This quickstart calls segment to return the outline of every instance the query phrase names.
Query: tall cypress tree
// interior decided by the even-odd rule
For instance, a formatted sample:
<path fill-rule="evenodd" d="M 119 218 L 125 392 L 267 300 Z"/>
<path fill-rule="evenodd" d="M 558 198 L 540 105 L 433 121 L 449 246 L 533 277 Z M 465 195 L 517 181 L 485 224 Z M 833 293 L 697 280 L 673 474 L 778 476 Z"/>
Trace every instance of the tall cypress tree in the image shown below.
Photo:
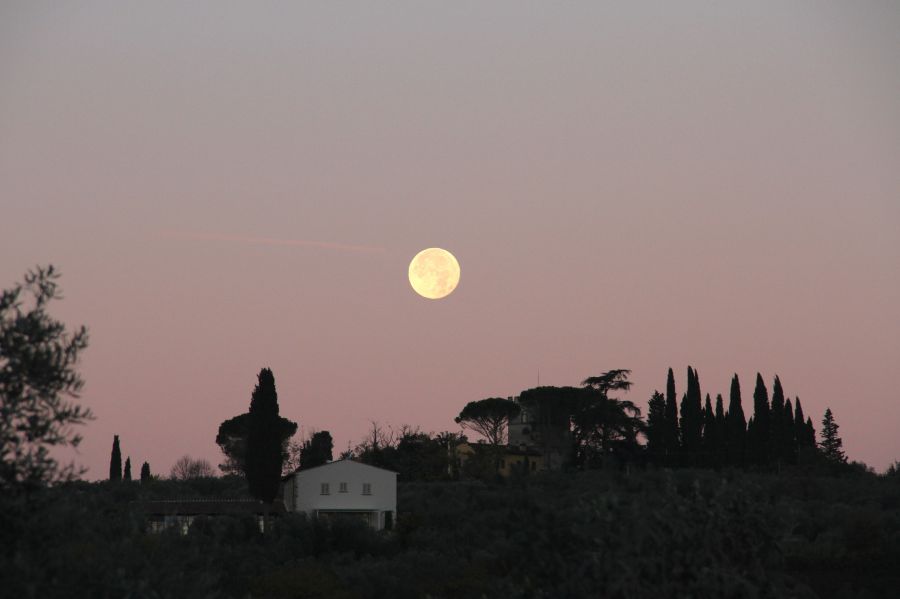
<path fill-rule="evenodd" d="M 114 435 L 114 440 L 111 455 L 109 473 L 109 481 L 121 481 L 122 477 L 122 464 L 120 447 L 118 435 Z"/>
<path fill-rule="evenodd" d="M 682 446 L 687 463 L 691 465 L 696 464 L 702 449 L 703 410 L 698 374 L 689 366 L 688 371 L 687 391 L 682 400 L 681 411 L 681 424 Z"/>
<path fill-rule="evenodd" d="M 765 467 L 770 464 L 769 439 L 771 435 L 770 418 L 770 411 L 768 399 L 768 392 L 761 376 L 758 372 L 754 394 L 754 413 L 751 427 L 748 432 L 749 453 L 751 457 L 751 463 L 758 466 Z"/>
<path fill-rule="evenodd" d="M 680 433 L 678 419 L 677 399 L 674 378 L 673 368 L 669 368 L 667 378 L 665 413 L 665 427 L 666 432 L 664 441 L 667 465 L 672 466 L 676 464 L 680 451 Z"/>
<path fill-rule="evenodd" d="M 126 460 L 124 467 L 123 480 L 128 482 L 132 481 L 130 455 Z"/>
<path fill-rule="evenodd" d="M 738 375 L 734 374 L 731 382 L 729 407 L 726 419 L 726 449 L 727 463 L 732 466 L 742 467 L 745 463 L 747 424 L 742 406 L 741 391 Z"/>
<path fill-rule="evenodd" d="M 150 481 L 151 477 L 150 467 L 148 462 L 144 462 L 141 468 L 140 475 L 140 480 L 143 485 Z"/>
<path fill-rule="evenodd" d="M 716 452 L 716 440 L 717 436 L 715 415 L 713 409 L 710 394 L 707 393 L 705 399 L 705 405 L 703 409 L 703 430 L 702 434 L 703 458 L 703 463 L 708 466 L 714 465 Z"/>
<path fill-rule="evenodd" d="M 715 409 L 715 448 L 714 463 L 718 468 L 725 464 L 726 456 L 725 457 L 726 437 L 727 433 L 726 428 L 726 418 L 724 410 L 723 399 L 721 394 L 717 394 Z"/>
<path fill-rule="evenodd" d="M 274 375 L 270 369 L 263 367 L 258 376 L 258 382 L 252 394 L 249 414 L 248 433 L 246 447 L 246 474 L 250 495 L 266 503 L 271 503 L 277 495 L 284 458 L 281 443 L 281 429 Z"/>
<path fill-rule="evenodd" d="M 807 417 L 806 424 L 806 430 L 807 446 L 812 447 L 817 447 L 815 439 L 816 435 L 814 427 L 810 417 Z"/>
<path fill-rule="evenodd" d="M 646 434 L 648 445 L 648 451 L 651 461 L 655 463 L 661 462 L 665 456 L 666 424 L 666 403 L 665 398 L 659 391 L 654 391 L 649 403 L 647 422 L 647 430 Z"/>
<path fill-rule="evenodd" d="M 771 461 L 778 467 L 786 458 L 786 430 L 784 430 L 784 420 L 785 398 L 780 378 L 776 375 L 774 380 L 772 398 L 770 410 L 769 456 Z"/>
<path fill-rule="evenodd" d="M 805 423 L 805 420 L 800 398 L 796 396 L 795 400 L 794 417 L 794 437 L 796 438 L 798 447 L 808 447 L 807 441 L 808 435 Z"/>
<path fill-rule="evenodd" d="M 842 440 L 838 434 L 839 425 L 835 421 L 830 408 L 827 408 L 822 423 L 822 429 L 821 434 L 822 440 L 819 445 L 825 458 L 830 462 L 834 464 L 843 464 L 848 461 L 842 449 Z"/>
<path fill-rule="evenodd" d="M 784 442 L 784 459 L 789 464 L 796 464 L 798 455 L 798 445 L 794 430 L 794 418 L 791 400 L 786 399 L 783 420 L 783 428 L 785 437 Z"/>

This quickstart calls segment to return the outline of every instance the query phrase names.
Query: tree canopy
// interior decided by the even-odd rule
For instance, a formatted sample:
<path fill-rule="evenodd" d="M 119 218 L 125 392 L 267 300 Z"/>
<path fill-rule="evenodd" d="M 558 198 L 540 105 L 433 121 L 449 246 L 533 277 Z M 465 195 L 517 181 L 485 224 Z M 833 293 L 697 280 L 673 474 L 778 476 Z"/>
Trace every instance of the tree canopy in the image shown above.
<path fill-rule="evenodd" d="M 85 471 L 72 463 L 62 466 L 51 454 L 51 448 L 62 446 L 77 447 L 82 439 L 71 427 L 85 423 L 93 418 L 92 412 L 72 401 L 78 398 L 84 382 L 75 368 L 81 353 L 87 346 L 88 336 L 84 326 L 68 332 L 63 324 L 50 316 L 47 309 L 51 301 L 62 298 L 58 283 L 59 274 L 52 265 L 27 271 L 23 282 L 3 291 L 0 295 L 0 490 L 14 492 L 71 479 Z"/>
<path fill-rule="evenodd" d="M 492 445 L 500 445 L 505 444 L 508 422 L 520 413 L 520 408 L 517 403 L 508 399 L 494 397 L 471 402 L 466 405 L 454 421 L 460 425 L 480 434 Z"/>
<path fill-rule="evenodd" d="M 576 465 L 584 466 L 602 459 L 616 451 L 623 457 L 636 452 L 638 448 L 637 435 L 645 431 L 645 426 L 641 418 L 641 411 L 633 402 L 610 397 L 609 393 L 615 391 L 628 391 L 633 384 L 628 379 L 631 371 L 626 369 L 618 369 L 605 372 L 600 375 L 586 378 L 582 383 L 583 391 L 573 403 L 571 413 L 572 426 Z"/>
<path fill-rule="evenodd" d="M 216 442 L 225 456 L 225 461 L 218 466 L 223 473 L 246 476 L 247 442 L 250 435 L 252 419 L 252 412 L 267 415 L 274 414 L 269 430 L 279 441 L 279 445 L 283 461 L 287 456 L 287 448 L 289 440 L 297 431 L 297 423 L 278 415 L 277 394 L 274 387 L 274 376 L 266 380 L 267 385 L 271 382 L 270 387 L 264 387 L 265 393 L 269 396 L 263 400 L 260 396 L 259 385 L 255 388 L 251 398 L 251 407 L 249 411 L 224 421 L 220 424 L 216 438 Z M 254 410 L 254 402 L 274 403 L 274 409 L 270 406 Z M 271 376 L 271 370 L 263 369 L 258 376 L 263 377 L 263 372 L 267 371 Z"/>
<path fill-rule="evenodd" d="M 323 465 L 333 460 L 333 440 L 329 431 L 320 431 L 314 433 L 311 438 L 304 442 L 300 452 L 299 469 L 301 470 Z"/>
<path fill-rule="evenodd" d="M 842 448 L 842 440 L 838 433 L 839 426 L 835 421 L 831 409 L 827 408 L 823 417 L 821 434 L 822 440 L 819 445 L 823 455 L 828 461 L 834 464 L 845 464 L 847 459 Z"/>
<path fill-rule="evenodd" d="M 213 477 L 215 473 L 211 465 L 207 460 L 201 459 L 195 459 L 188 455 L 184 455 L 176 461 L 171 470 L 170 477 L 177 480 L 187 480 Z M 147 466 L 147 476 L 149 479 L 149 466 Z"/>
<path fill-rule="evenodd" d="M 244 461 L 244 470 L 250 494 L 265 503 L 271 503 L 277 495 L 284 461 L 287 456 L 286 450 L 287 440 L 297 431 L 297 424 L 279 416 L 279 408 L 273 372 L 268 368 L 263 368 L 258 375 L 258 382 L 253 392 L 246 422 L 246 439 Z"/>

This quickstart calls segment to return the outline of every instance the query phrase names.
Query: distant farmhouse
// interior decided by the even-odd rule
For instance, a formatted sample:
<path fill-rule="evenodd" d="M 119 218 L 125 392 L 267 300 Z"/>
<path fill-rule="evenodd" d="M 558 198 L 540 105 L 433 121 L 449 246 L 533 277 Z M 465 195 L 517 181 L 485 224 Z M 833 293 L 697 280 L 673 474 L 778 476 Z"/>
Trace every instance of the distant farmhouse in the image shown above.
<path fill-rule="evenodd" d="M 283 478 L 283 499 L 286 510 L 292 512 L 304 512 L 311 517 L 334 519 L 341 518 L 361 519 L 375 530 L 391 529 L 396 518 L 397 502 L 397 473 L 351 460 L 337 460 L 324 465 L 297 471 Z"/>
<path fill-rule="evenodd" d="M 396 520 L 397 500 L 397 473 L 350 460 L 339 460 L 320 466 L 292 473 L 283 478 L 282 498 L 269 505 L 253 500 L 171 500 L 135 502 L 147 518 L 149 531 L 156 533 L 173 527 L 185 535 L 197 517 L 214 518 L 224 516 L 253 516 L 263 532 L 267 517 L 282 515 L 287 512 L 305 512 L 310 518 L 331 519 L 358 519 L 376 530 L 392 529 Z"/>

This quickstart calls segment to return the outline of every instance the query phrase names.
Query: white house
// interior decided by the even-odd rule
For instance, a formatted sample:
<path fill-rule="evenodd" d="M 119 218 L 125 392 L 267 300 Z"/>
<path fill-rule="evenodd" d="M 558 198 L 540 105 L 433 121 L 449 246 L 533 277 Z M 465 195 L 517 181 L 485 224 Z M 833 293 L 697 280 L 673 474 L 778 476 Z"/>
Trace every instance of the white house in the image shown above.
<path fill-rule="evenodd" d="M 324 465 L 292 473 L 284 478 L 284 504 L 287 511 L 304 511 L 311 517 L 344 518 L 361 518 L 376 530 L 393 528 L 396 514 L 396 489 L 397 473 L 351 460 L 337 460 Z"/>

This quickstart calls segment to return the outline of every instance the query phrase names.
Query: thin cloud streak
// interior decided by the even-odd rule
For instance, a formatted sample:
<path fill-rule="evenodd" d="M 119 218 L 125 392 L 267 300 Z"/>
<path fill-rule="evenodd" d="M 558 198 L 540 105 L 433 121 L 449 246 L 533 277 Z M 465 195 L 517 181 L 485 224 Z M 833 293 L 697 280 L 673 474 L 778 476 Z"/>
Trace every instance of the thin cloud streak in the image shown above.
<path fill-rule="evenodd" d="M 173 231 L 161 231 L 160 233 L 163 237 L 190 240 L 232 242 L 261 245 L 301 247 L 310 247 L 367 253 L 385 253 L 386 248 L 381 247 L 295 239 L 283 239 L 212 233 L 204 233 Z"/>

